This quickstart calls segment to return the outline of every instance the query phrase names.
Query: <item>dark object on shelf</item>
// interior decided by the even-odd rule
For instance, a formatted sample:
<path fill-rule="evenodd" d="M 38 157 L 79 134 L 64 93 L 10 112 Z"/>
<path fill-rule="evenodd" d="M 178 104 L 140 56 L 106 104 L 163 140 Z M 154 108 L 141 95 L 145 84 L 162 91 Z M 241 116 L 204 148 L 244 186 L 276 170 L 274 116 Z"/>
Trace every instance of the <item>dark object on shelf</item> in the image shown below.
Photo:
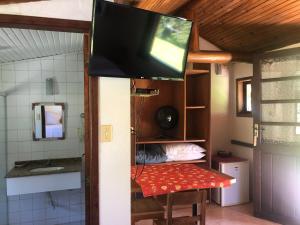
<path fill-rule="evenodd" d="M 176 127 L 178 122 L 178 110 L 171 106 L 164 106 L 162 107 L 161 107 L 157 110 L 155 115 L 155 119 L 160 128 L 164 130 L 168 130 L 172 129 Z"/>
<path fill-rule="evenodd" d="M 147 97 L 149 97 L 159 95 L 159 89 L 155 89 L 143 88 L 137 88 L 133 90 L 131 94 L 131 96 Z"/>
<path fill-rule="evenodd" d="M 233 156 L 232 155 L 232 153 L 228 151 L 220 150 L 222 151 L 218 151 L 217 154 L 218 156 L 224 158 Z"/>
<path fill-rule="evenodd" d="M 139 164 L 147 164 L 152 163 L 150 164 L 161 163 L 166 162 L 167 158 L 166 154 L 160 144 L 151 144 L 149 145 L 139 145 L 136 154 L 136 163 Z"/>

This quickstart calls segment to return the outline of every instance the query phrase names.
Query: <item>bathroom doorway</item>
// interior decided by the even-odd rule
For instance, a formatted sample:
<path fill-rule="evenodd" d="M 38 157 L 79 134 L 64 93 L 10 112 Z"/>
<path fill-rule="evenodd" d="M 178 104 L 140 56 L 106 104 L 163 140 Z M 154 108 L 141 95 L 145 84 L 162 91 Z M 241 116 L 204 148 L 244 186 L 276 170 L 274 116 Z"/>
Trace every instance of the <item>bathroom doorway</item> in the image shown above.
<path fill-rule="evenodd" d="M 0 189 L 5 195 L 0 195 L 1 223 L 3 218 L 7 219 L 5 224 L 12 224 L 10 220 L 15 219 L 34 224 L 38 221 L 48 221 L 54 224 L 98 224 L 98 155 L 97 130 L 97 118 L 98 114 L 97 99 L 97 79 L 87 77 L 88 42 L 89 22 L 79 21 L 69 21 L 56 19 L 25 17 L 27 16 L 7 16 L 2 31 L 3 38 L 11 45 L 21 42 L 21 46 L 26 47 L 26 38 L 34 41 L 27 41 L 32 51 L 28 51 L 29 58 L 23 56 L 15 50 L 10 53 L 1 52 L 11 61 L 2 62 L 1 68 L 5 71 L 1 79 L 3 91 L 8 97 L 0 97 L 0 103 L 9 97 L 9 106 L 1 107 L 4 112 L 0 112 L 0 125 L 1 143 L 0 155 L 7 160 L 0 166 L 6 168 L 5 175 L 15 166 L 15 162 L 35 160 L 49 160 L 65 158 L 81 158 L 83 168 L 81 171 L 82 183 L 80 188 L 66 191 L 43 192 L 20 195 L 13 197 L 6 197 L 6 180 L 0 181 Z M 65 140 L 52 140 L 32 141 L 32 124 L 28 118 L 32 116 L 33 111 L 27 108 L 34 103 L 44 103 L 42 102 L 53 103 L 61 102 L 66 103 L 65 120 Z M 46 81 L 52 79 L 50 87 L 54 92 L 49 94 L 49 85 Z M 18 122 L 13 121 L 19 121 L 23 129 L 19 129 Z M 36 214 L 46 216 L 37 218 Z M 0 15 L 0 21 L 5 15 Z M 15 110 L 16 114 L 9 114 Z M 2 218 L 2 213 L 7 216 Z M 14 74 L 12 77 L 6 74 Z M 15 139 L 13 134 L 18 135 Z M 50 49 L 52 43 L 54 48 Z M 28 134 L 31 134 L 30 141 Z M 81 46 L 77 45 L 81 41 Z M 35 205 L 39 204 L 40 208 Z"/>

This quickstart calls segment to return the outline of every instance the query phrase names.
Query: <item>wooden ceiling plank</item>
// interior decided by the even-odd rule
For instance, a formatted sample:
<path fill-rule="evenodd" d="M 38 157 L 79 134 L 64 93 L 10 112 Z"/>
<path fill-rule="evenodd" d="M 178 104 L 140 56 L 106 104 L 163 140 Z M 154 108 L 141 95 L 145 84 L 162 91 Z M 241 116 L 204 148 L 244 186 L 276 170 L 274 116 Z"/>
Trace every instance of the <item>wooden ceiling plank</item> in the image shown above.
<path fill-rule="evenodd" d="M 229 24 L 234 25 L 231 29 L 227 29 L 227 31 L 231 33 L 235 30 L 239 30 L 241 29 L 237 26 L 240 25 L 245 26 L 246 24 L 250 24 L 255 22 L 253 21 L 261 21 L 262 18 L 264 22 L 268 19 L 266 18 L 272 18 L 274 14 L 272 13 L 276 12 L 280 12 L 283 7 L 290 4 L 289 2 L 291 2 L 289 0 L 285 0 L 285 2 L 281 1 L 277 1 L 276 4 L 270 4 L 265 6 L 263 5 L 260 6 L 261 8 L 253 10 L 248 13 L 243 15 L 242 17 L 238 17 L 227 21 L 222 20 L 223 25 Z M 208 30 L 207 35 L 214 35 L 214 31 L 209 32 Z M 298 2 L 295 0 L 294 3 Z M 203 29 L 205 29 L 204 26 Z"/>
<path fill-rule="evenodd" d="M 250 47 L 255 46 L 255 51 L 257 51 L 257 49 L 264 48 L 264 46 L 268 45 L 269 44 L 284 43 L 284 38 L 286 35 L 282 37 L 282 33 L 284 33 L 289 34 L 286 36 L 288 36 L 287 40 L 295 39 L 295 43 L 300 42 L 300 26 L 296 27 L 292 26 L 282 26 L 278 25 L 280 26 L 272 26 L 268 28 L 268 32 L 256 39 L 255 39 L 253 43 L 245 45 L 244 47 L 247 48 L 252 48 Z M 300 19 L 299 15 L 296 20 L 294 20 L 295 25 L 296 23 L 300 24 Z M 270 41 L 265 42 L 266 39 Z"/>
<path fill-rule="evenodd" d="M 246 35 L 251 37 L 254 38 L 251 44 L 253 45 L 254 43 L 258 44 L 261 42 L 263 43 L 269 33 L 271 37 L 272 36 L 277 33 L 283 28 L 287 26 L 288 30 L 292 32 L 294 28 L 292 24 L 300 24 L 298 20 L 300 19 L 299 9 L 298 9 L 294 7 L 290 9 L 290 11 L 283 12 L 284 16 L 283 15 L 279 16 L 275 16 L 270 20 L 268 20 L 268 24 L 264 25 L 264 24 L 255 23 L 255 26 L 252 26 L 245 30 Z M 242 35 L 240 31 L 235 33 L 231 33 L 227 35 L 227 42 L 225 39 L 224 44 L 229 43 L 234 43 L 244 37 L 245 35 Z M 230 34 L 232 38 L 229 37 Z M 283 18 L 281 19 L 277 19 L 279 18 Z"/>
<path fill-rule="evenodd" d="M 232 1 L 228 2 L 224 1 L 219 2 L 215 2 L 215 5 L 210 2 L 206 3 L 205 5 L 201 5 L 201 2 L 198 2 L 198 6 L 194 9 L 193 8 L 189 8 L 186 12 L 193 10 L 198 16 L 198 20 L 197 20 L 200 24 L 205 23 L 215 22 L 216 20 L 216 15 L 218 15 L 218 18 L 222 18 L 227 14 L 232 14 L 230 13 L 240 7 L 244 3 L 238 0 L 236 1 Z"/>
<path fill-rule="evenodd" d="M 269 3 L 269 0 L 258 0 L 250 4 L 248 1 L 247 4 L 241 4 L 237 7 L 230 11 L 224 14 L 217 14 L 214 10 L 212 11 L 208 11 L 208 17 L 211 19 L 206 19 L 207 15 L 205 15 L 205 18 L 200 18 L 201 22 L 202 20 L 204 24 L 216 23 L 217 18 L 219 18 L 224 22 L 228 21 L 226 20 L 231 20 L 237 17 L 242 17 L 243 19 L 245 15 L 245 11 L 249 12 L 253 11 L 256 7 L 258 7 L 263 4 Z"/>
<path fill-rule="evenodd" d="M 260 41 L 265 39 L 267 35 L 273 36 L 277 34 L 281 34 L 283 31 L 282 29 L 288 30 L 291 32 L 295 31 L 297 24 L 300 24 L 300 18 L 299 11 L 297 10 L 289 13 L 289 18 L 283 20 L 279 22 L 280 21 L 269 21 L 273 23 L 265 25 L 257 25 L 256 30 L 255 29 L 254 31 L 255 27 L 252 28 L 253 32 L 251 36 L 255 37 L 254 42 L 260 42 Z M 237 34 L 231 39 L 232 43 L 241 37 Z"/>
<path fill-rule="evenodd" d="M 268 24 L 266 25 L 272 24 L 276 24 L 283 20 L 284 20 L 285 17 L 288 18 L 291 16 L 291 13 L 296 12 L 300 13 L 299 12 L 300 8 L 300 2 L 294 2 L 298 4 L 296 5 L 297 4 L 291 5 L 290 4 L 290 8 L 285 8 L 285 10 L 283 11 L 278 9 L 270 10 L 266 13 L 264 15 L 260 14 L 260 16 L 251 18 L 247 23 L 244 23 L 240 25 L 237 24 L 234 28 L 234 30 L 230 30 L 230 33 L 234 36 L 235 33 L 233 32 L 239 32 L 240 27 L 246 27 L 244 26 L 255 24 L 256 26 L 263 25 Z"/>
<path fill-rule="evenodd" d="M 228 28 L 220 25 L 218 24 L 209 24 L 210 26 L 206 26 L 208 27 L 202 25 L 200 31 L 200 35 L 204 37 L 213 43 L 219 43 L 218 45 L 221 45 L 218 40 L 217 41 L 213 40 L 217 37 L 222 40 L 223 39 L 228 37 L 226 36 L 220 37 L 220 34 L 226 33 L 226 35 L 228 34 L 227 29 L 228 31 Z M 265 5 L 266 4 L 270 3 L 270 1 L 260 0 L 262 1 L 256 1 L 256 4 L 252 5 L 249 4 L 245 6 L 245 9 L 241 8 L 243 7 L 238 8 L 238 11 L 235 11 L 234 18 L 239 18 L 240 16 L 238 15 L 241 15 L 243 19 L 245 16 L 244 10 L 247 10 L 248 12 L 255 11 L 257 7 L 261 7 Z M 212 30 L 215 33 L 211 34 Z M 215 27 L 212 28 L 211 26 L 215 26 Z M 223 21 L 222 21 L 223 23 L 225 22 Z"/>
<path fill-rule="evenodd" d="M 216 34 L 212 37 L 216 37 L 216 36 L 220 39 L 218 40 L 211 40 L 213 41 L 222 42 L 222 45 L 225 45 L 229 43 L 237 41 L 241 39 L 242 36 L 243 38 L 249 36 L 253 39 L 253 35 L 250 33 L 254 33 L 258 31 L 257 27 L 252 28 L 252 30 L 247 30 L 247 26 L 245 25 L 240 25 L 242 26 L 237 26 L 234 28 L 238 30 L 237 31 L 236 33 L 232 32 L 227 26 L 226 28 L 223 26 L 224 31 L 219 31 L 217 32 L 221 32 L 223 37 L 223 41 L 221 35 L 216 35 Z M 209 36 L 211 35 L 207 34 L 206 29 L 202 27 L 202 29 L 201 31 L 205 33 L 208 37 Z M 286 12 L 282 12 L 284 13 L 288 16 L 292 16 L 291 15 L 290 11 Z M 291 6 L 292 10 L 297 11 L 297 7 L 293 6 Z M 273 15 L 269 15 L 271 19 L 278 18 Z M 213 29 L 212 27 L 210 25 L 210 29 Z M 259 22 L 257 22 L 253 24 L 257 24 Z M 215 28 L 217 31 L 219 28 Z M 264 31 L 263 29 L 260 30 Z"/>
<path fill-rule="evenodd" d="M 141 1 L 135 6 L 139 8 L 140 8 L 157 12 L 165 14 L 167 14 L 171 13 L 175 11 L 181 7 L 189 1 L 191 0 L 143 0 L 145 1 Z"/>
<path fill-rule="evenodd" d="M 282 38 L 278 41 L 276 42 L 267 42 L 264 46 L 260 46 L 260 47 L 256 49 L 256 52 L 260 52 L 259 53 L 263 52 L 280 48 L 285 47 L 291 45 L 300 43 L 300 36 L 298 35 L 292 35 L 290 36 L 286 36 Z"/>

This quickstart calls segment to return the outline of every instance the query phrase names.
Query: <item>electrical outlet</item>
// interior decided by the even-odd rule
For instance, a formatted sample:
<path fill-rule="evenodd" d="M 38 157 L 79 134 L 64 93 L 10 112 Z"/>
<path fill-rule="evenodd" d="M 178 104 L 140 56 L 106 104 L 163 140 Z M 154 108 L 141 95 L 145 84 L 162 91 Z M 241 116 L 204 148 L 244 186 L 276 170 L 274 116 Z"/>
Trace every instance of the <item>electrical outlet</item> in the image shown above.
<path fill-rule="evenodd" d="M 101 125 L 101 142 L 111 142 L 112 140 L 112 125 Z"/>

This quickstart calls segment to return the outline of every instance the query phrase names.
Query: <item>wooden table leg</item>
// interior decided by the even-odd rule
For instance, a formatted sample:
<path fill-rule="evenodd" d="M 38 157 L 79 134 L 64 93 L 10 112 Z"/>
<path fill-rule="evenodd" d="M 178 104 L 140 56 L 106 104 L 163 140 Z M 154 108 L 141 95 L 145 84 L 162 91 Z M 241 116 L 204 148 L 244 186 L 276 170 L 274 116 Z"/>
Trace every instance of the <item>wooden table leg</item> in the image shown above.
<path fill-rule="evenodd" d="M 198 205 L 197 204 L 193 204 L 192 209 L 192 214 L 193 216 L 197 216 L 198 212 Z"/>
<path fill-rule="evenodd" d="M 206 204 L 207 196 L 207 192 L 205 189 L 201 191 L 203 191 L 202 197 L 201 210 L 201 218 L 200 225 L 205 225 L 206 213 Z"/>

